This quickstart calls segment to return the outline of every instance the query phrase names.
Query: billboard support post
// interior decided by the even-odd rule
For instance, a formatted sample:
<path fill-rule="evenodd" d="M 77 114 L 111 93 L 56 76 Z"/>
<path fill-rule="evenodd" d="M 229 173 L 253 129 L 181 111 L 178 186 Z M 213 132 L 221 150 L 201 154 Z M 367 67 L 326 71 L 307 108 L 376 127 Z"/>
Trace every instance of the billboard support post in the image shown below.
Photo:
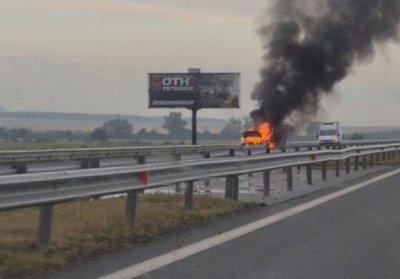
<path fill-rule="evenodd" d="M 191 108 L 192 112 L 192 145 L 197 145 L 197 112 L 198 108 L 194 107 Z"/>
<path fill-rule="evenodd" d="M 194 100 L 194 105 L 190 108 L 192 112 L 192 145 L 197 145 L 197 111 L 199 110 L 198 103 L 198 99 L 199 95 L 198 93 L 198 89 L 196 86 L 196 90 Z M 201 69 L 199 68 L 189 68 L 188 71 L 188 73 L 195 74 L 196 76 L 196 80 L 198 80 L 199 76 L 200 72 L 201 74 Z"/>

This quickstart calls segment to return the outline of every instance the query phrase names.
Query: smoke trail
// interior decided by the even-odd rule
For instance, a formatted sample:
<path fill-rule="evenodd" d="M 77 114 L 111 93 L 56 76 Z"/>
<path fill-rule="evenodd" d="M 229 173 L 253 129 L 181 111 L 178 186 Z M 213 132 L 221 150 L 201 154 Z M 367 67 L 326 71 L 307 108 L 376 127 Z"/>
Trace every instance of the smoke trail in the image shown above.
<path fill-rule="evenodd" d="M 259 31 L 264 43 L 264 65 L 260 72 L 261 80 L 255 87 L 251 97 L 258 102 L 258 109 L 250 113 L 254 121 L 263 120 L 269 121 L 274 131 L 274 141 L 279 142 L 284 139 L 287 132 L 285 124 L 293 118 L 304 122 L 315 116 L 318 110 L 321 95 L 331 93 L 336 83 L 345 78 L 355 62 L 371 58 L 374 54 L 374 46 L 389 40 L 397 40 L 400 17 L 400 0 L 277 0 L 267 15 L 268 23 L 263 24 Z"/>

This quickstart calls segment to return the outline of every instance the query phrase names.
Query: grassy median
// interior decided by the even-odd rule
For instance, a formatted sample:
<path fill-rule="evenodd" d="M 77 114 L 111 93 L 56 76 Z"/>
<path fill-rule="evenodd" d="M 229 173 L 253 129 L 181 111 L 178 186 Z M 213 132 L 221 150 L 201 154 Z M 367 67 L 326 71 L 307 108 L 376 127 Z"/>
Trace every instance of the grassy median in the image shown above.
<path fill-rule="evenodd" d="M 83 260 L 114 251 L 119 248 L 153 240 L 174 232 L 196 226 L 205 224 L 215 217 L 243 210 L 251 206 L 239 201 L 226 200 L 204 196 L 195 196 L 193 210 L 183 210 L 183 196 L 154 194 L 139 197 L 138 202 L 136 225 L 131 230 L 127 225 L 124 214 L 125 204 L 125 197 L 102 200 L 86 201 L 80 201 L 56 205 L 53 212 L 52 236 L 51 243 L 48 247 L 40 248 L 36 245 L 38 210 L 34 208 L 12 211 L 0 212 L 0 278 L 18 278 L 27 277 L 44 271 L 63 267 L 69 262 Z"/>

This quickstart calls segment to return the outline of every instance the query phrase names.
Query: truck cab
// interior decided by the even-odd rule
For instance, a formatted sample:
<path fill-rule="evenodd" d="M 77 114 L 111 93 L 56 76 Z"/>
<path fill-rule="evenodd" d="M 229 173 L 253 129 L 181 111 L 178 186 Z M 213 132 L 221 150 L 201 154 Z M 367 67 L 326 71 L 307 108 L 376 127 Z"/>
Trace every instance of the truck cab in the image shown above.
<path fill-rule="evenodd" d="M 342 143 L 342 132 L 341 128 L 340 123 L 336 121 L 337 122 L 325 122 L 320 124 L 319 131 L 318 136 L 317 134 L 318 140 L 318 144 L 321 145 L 338 145 Z"/>

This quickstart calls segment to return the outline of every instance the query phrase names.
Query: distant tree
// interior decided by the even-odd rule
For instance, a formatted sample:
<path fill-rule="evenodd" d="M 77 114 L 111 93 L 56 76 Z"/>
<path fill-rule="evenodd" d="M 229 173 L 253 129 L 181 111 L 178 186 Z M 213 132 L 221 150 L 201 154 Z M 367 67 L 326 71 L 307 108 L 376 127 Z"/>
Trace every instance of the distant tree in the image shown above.
<path fill-rule="evenodd" d="M 106 132 L 102 127 L 98 127 L 91 133 L 90 138 L 91 140 L 100 141 L 105 141 L 107 140 L 107 136 Z"/>
<path fill-rule="evenodd" d="M 29 130 L 25 128 L 11 128 L 13 129 L 9 129 L 7 132 L 8 137 L 13 139 L 15 141 L 24 140 L 28 139 L 31 135 L 31 130 Z"/>
<path fill-rule="evenodd" d="M 151 139 L 164 139 L 165 137 L 165 135 L 160 133 L 154 128 L 147 133 L 148 134 L 148 138 Z"/>
<path fill-rule="evenodd" d="M 73 132 L 70 130 L 64 130 L 66 131 L 62 130 L 64 131 L 56 131 L 56 132 L 59 136 L 60 138 L 70 140 L 73 138 Z"/>
<path fill-rule="evenodd" d="M 0 138 L 5 138 L 7 133 L 6 129 L 4 127 L 0 127 Z"/>
<path fill-rule="evenodd" d="M 140 138 L 147 138 L 148 134 L 148 132 L 146 128 L 141 128 L 136 134 L 137 137 Z"/>
<path fill-rule="evenodd" d="M 186 135 L 188 131 L 184 128 L 187 123 L 186 121 L 182 119 L 182 114 L 177 112 L 170 112 L 169 115 L 164 117 L 164 124 L 161 126 L 168 131 L 170 137 L 174 138 L 178 138 L 182 137 Z"/>
<path fill-rule="evenodd" d="M 104 130 L 108 138 L 113 138 L 126 139 L 131 137 L 133 132 L 133 126 L 127 120 L 116 118 L 118 119 L 107 120 L 109 121 L 104 122 L 103 127 L 102 127 Z"/>
<path fill-rule="evenodd" d="M 202 133 L 198 133 L 198 137 L 199 139 L 208 140 L 216 140 L 218 138 L 219 134 L 217 134 L 211 133 L 206 127 Z"/>
<path fill-rule="evenodd" d="M 221 136 L 224 138 L 229 139 L 238 139 L 241 135 L 243 131 L 243 124 L 241 120 L 240 119 L 232 118 L 230 119 L 229 119 L 227 123 L 223 128 L 221 132 Z"/>

